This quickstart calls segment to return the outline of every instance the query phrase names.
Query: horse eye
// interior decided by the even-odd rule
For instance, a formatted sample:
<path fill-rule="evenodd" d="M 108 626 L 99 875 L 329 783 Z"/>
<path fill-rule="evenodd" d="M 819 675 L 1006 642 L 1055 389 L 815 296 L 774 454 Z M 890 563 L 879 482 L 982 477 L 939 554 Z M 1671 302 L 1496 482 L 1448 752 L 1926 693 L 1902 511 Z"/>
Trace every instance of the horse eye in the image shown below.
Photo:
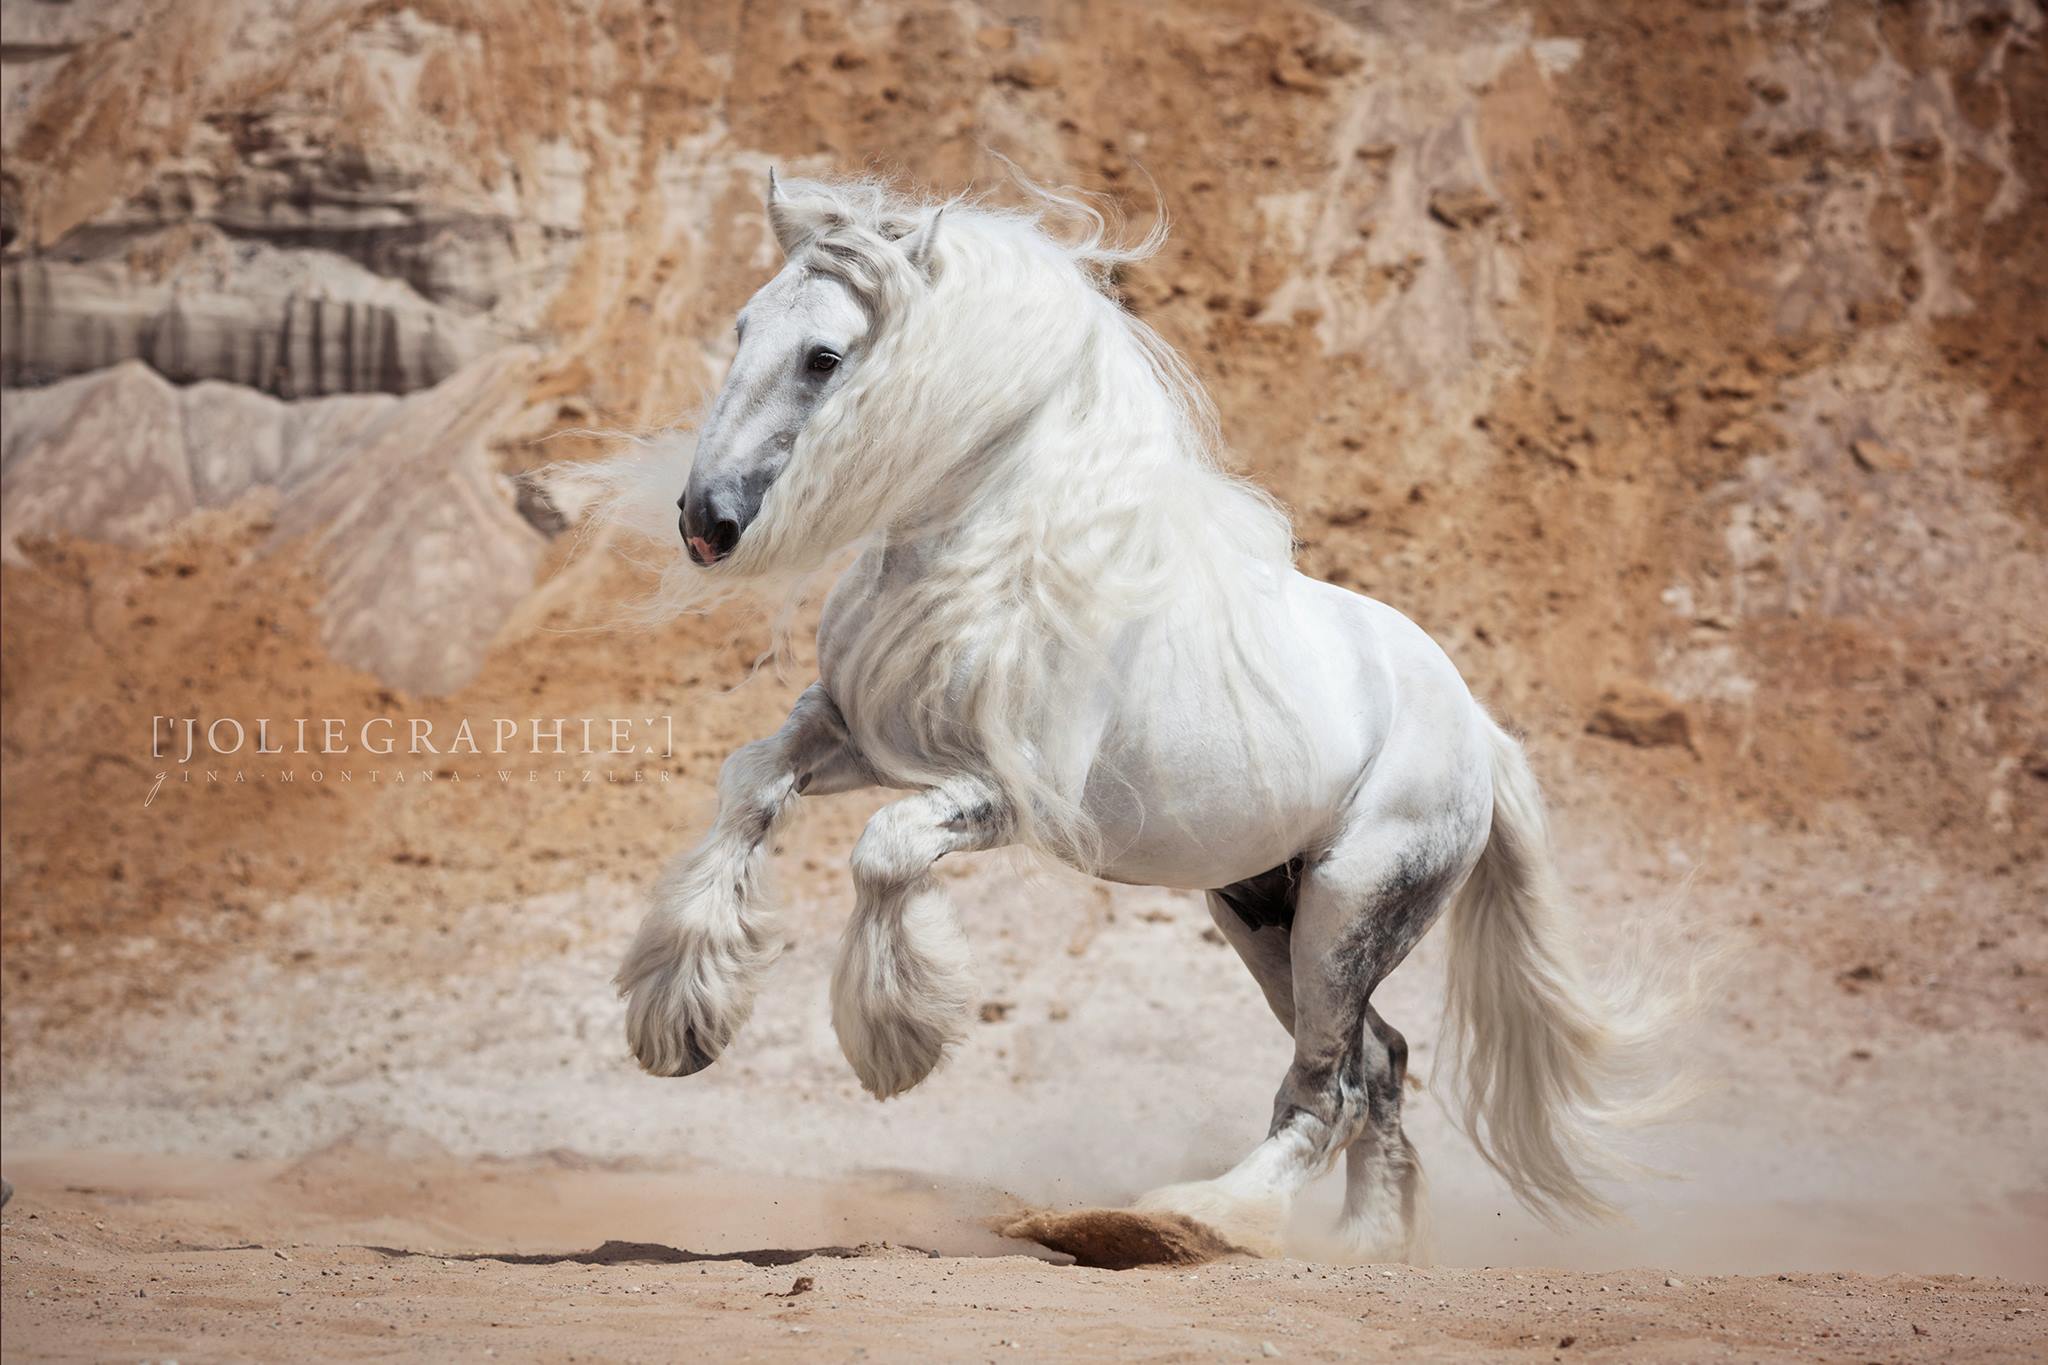
<path fill-rule="evenodd" d="M 832 372 L 840 362 L 841 357 L 828 349 L 819 348 L 811 352 L 806 367 L 813 373 L 823 374 Z"/>

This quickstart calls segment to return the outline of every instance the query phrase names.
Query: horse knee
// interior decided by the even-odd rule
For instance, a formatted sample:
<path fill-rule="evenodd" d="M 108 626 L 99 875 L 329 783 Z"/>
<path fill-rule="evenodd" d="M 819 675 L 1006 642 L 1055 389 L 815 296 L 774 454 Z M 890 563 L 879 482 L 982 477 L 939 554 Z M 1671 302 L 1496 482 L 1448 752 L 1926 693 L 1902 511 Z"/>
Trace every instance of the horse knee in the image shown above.
<path fill-rule="evenodd" d="M 795 778 L 780 745 L 772 738 L 750 742 L 733 751 L 722 765 L 718 783 L 721 823 L 745 839 L 757 842 L 765 837 L 780 813 L 797 795 Z"/>
<path fill-rule="evenodd" d="M 849 863 L 857 892 L 871 898 L 890 898 L 906 890 L 927 872 L 935 858 L 934 853 L 907 822 L 890 818 L 890 811 L 885 809 L 870 820 L 855 846 Z"/>

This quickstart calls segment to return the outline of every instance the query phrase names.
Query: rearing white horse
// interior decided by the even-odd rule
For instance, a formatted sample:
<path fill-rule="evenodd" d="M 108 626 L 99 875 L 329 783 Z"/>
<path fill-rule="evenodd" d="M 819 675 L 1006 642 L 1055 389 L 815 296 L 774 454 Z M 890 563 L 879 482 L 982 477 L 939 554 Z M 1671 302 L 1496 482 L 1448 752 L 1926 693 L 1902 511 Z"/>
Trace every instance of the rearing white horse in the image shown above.
<path fill-rule="evenodd" d="M 1449 905 L 1448 1016 L 1466 1129 L 1521 1199 L 1542 1212 L 1592 1215 L 1608 1207 L 1587 1181 L 1605 1168 L 1596 1129 L 1661 1016 L 1642 992 L 1611 998 L 1583 976 L 1556 901 L 1539 794 L 1518 744 L 1484 714 L 1441 649 L 1395 609 L 1295 572 L 1287 517 L 1261 492 L 1223 472 L 1207 400 L 1177 355 L 1103 292 L 1109 269 L 1155 250 L 1106 246 L 1100 217 L 1069 198 L 1041 196 L 1092 225 L 1079 242 L 1056 239 L 1038 215 L 905 199 L 872 184 L 776 183 L 771 174 L 767 215 L 787 262 L 742 310 L 731 372 L 698 429 L 686 476 L 671 445 L 619 477 L 614 510 L 630 517 L 681 493 L 680 552 L 664 581 L 679 598 L 813 572 L 857 542 L 866 547 L 829 596 L 819 630 L 820 673 L 777 734 L 741 747 L 724 766 L 713 829 L 667 873 L 619 973 L 632 1051 L 652 1073 L 686 1076 L 714 1062 L 745 1020 L 776 941 L 765 900 L 770 834 L 800 798 L 878 785 L 911 793 L 875 814 L 851 855 L 857 897 L 832 984 L 833 1023 L 865 1088 L 884 1099 L 920 1083 L 961 1036 L 973 994 L 966 944 L 932 866 L 946 854 L 1022 843 L 1108 881 L 1198 889 L 1295 1044 L 1266 1139 L 1219 1179 L 1156 1190 L 1140 1206 L 1189 1213 L 1250 1249 L 1274 1249 L 1296 1192 L 1346 1153 L 1348 1186 L 1340 1232 L 1358 1257 L 1401 1257 L 1409 1249 L 1419 1165 L 1400 1122 L 1407 1044 L 1370 997 Z"/>

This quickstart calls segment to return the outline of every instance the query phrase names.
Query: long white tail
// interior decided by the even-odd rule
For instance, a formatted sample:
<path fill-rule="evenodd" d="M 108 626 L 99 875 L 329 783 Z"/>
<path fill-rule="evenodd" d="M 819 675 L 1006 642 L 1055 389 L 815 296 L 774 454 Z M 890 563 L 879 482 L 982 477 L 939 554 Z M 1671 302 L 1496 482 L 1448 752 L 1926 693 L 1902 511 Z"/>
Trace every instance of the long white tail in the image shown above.
<path fill-rule="evenodd" d="M 1610 1217 L 1615 1209 L 1588 1181 L 1627 1170 L 1603 1141 L 1603 1129 L 1661 1116 L 1679 1100 L 1676 1083 L 1652 1086 L 1653 1046 L 1666 1033 L 1690 992 L 1668 988 L 1672 973 L 1629 962 L 1605 986 L 1589 980 L 1576 952 L 1553 866 L 1541 793 L 1518 742 L 1489 720 L 1494 800 L 1491 834 L 1481 859 L 1450 909 L 1445 1050 L 1463 1094 L 1452 1110 L 1479 1150 L 1525 1205 L 1548 1219 Z"/>

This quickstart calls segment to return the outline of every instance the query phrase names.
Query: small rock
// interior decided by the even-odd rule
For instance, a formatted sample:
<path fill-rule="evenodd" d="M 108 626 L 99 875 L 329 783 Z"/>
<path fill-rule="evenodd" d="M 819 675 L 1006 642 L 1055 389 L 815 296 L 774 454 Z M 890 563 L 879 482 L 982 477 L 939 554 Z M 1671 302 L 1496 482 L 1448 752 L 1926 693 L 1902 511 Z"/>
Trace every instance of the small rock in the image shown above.
<path fill-rule="evenodd" d="M 1675 1277 L 1667 1277 L 1664 1283 L 1666 1287 L 1673 1288 L 1685 1288 L 1685 1282 Z"/>
<path fill-rule="evenodd" d="M 1911 466 L 1911 458 L 1902 452 L 1869 438 L 1859 438 L 1851 443 L 1851 453 L 1854 460 L 1865 471 L 1874 473 L 1903 471 Z"/>
<path fill-rule="evenodd" d="M 1007 63 L 997 72 L 995 78 L 998 82 L 1029 90 L 1046 89 L 1056 83 L 1058 73 L 1052 62 L 1040 54 Z"/>
<path fill-rule="evenodd" d="M 1701 395 L 1710 399 L 1722 400 L 1754 398 L 1760 391 L 1760 386 L 1756 378 L 1744 369 L 1732 366 L 1725 366 L 1714 371 L 1700 386 Z"/>
<path fill-rule="evenodd" d="M 1744 420 L 1738 420 L 1723 425 L 1710 434 L 1708 439 L 1711 446 L 1722 450 L 1751 448 L 1761 444 L 1761 432 L 1755 424 Z"/>
<path fill-rule="evenodd" d="M 1477 186 L 1441 188 L 1432 192 L 1428 205 L 1430 216 L 1446 227 L 1457 230 L 1479 225 L 1496 214 L 1500 206 L 1492 196 Z"/>
<path fill-rule="evenodd" d="M 1689 717 L 1680 704 L 1666 694 L 1646 686 L 1631 684 L 1608 689 L 1584 728 L 1588 733 L 1644 748 L 1674 746 L 1697 752 L 1690 731 Z"/>
<path fill-rule="evenodd" d="M 788 1291 L 780 1293 L 771 1292 L 763 1295 L 765 1297 L 793 1298 L 813 1290 L 816 1285 L 812 1276 L 797 1276 Z"/>
<path fill-rule="evenodd" d="M 1283 1354 L 1271 1341 L 1261 1341 L 1261 1355 L 1267 1358 L 1278 1358 Z"/>
<path fill-rule="evenodd" d="M 1312 71 L 1304 54 L 1296 48 L 1288 47 L 1276 54 L 1269 73 L 1273 82 L 1282 88 L 1311 93 L 1320 93 L 1326 88 L 1325 83 Z"/>
<path fill-rule="evenodd" d="M 1651 259 L 1667 262 L 1680 267 L 1691 266 L 1693 259 L 1693 254 L 1684 244 L 1670 240 L 1663 240 L 1652 245 L 1645 254 Z"/>

